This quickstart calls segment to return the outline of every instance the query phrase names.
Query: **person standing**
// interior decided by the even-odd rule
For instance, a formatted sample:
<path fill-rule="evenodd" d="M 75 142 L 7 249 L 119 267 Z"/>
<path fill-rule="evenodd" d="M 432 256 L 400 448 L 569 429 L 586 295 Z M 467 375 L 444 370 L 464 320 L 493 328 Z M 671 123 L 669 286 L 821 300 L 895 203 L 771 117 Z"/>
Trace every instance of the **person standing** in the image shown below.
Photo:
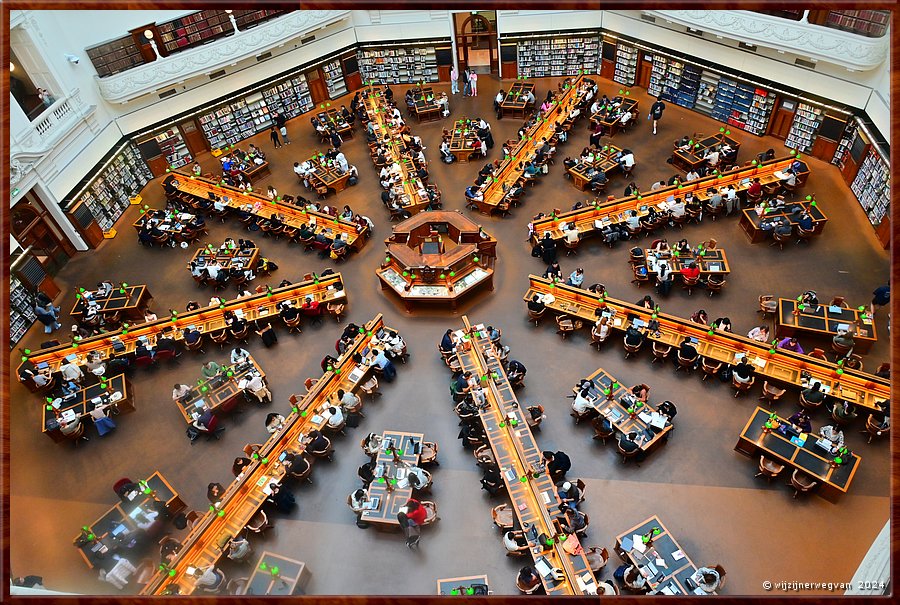
<path fill-rule="evenodd" d="M 660 98 L 658 98 L 653 104 L 650 109 L 649 118 L 652 119 L 652 126 L 653 124 L 652 134 L 655 135 L 657 134 L 657 126 L 658 120 L 660 120 L 663 114 L 663 112 L 666 106 Z"/>
<path fill-rule="evenodd" d="M 466 67 L 463 72 L 462 76 L 464 85 L 464 93 L 463 91 L 464 96 L 470 96 L 471 92 L 471 88 L 470 71 L 468 67 Z"/>
<path fill-rule="evenodd" d="M 478 75 L 473 69 L 470 74 L 471 89 L 471 93 L 472 97 L 477 96 L 477 83 Z"/>
<path fill-rule="evenodd" d="M 276 112 L 273 116 L 273 120 L 275 124 L 278 128 L 284 143 L 288 145 L 291 143 L 288 137 L 285 118 L 281 113 Z"/>
<path fill-rule="evenodd" d="M 281 142 L 279 136 L 277 128 L 273 125 L 270 131 L 270 137 L 272 141 L 275 148 L 279 148 L 281 146 Z"/>
<path fill-rule="evenodd" d="M 458 81 L 459 73 L 455 64 L 451 69 L 450 75 L 451 83 L 451 93 L 455 95 L 459 92 L 458 85 Z"/>

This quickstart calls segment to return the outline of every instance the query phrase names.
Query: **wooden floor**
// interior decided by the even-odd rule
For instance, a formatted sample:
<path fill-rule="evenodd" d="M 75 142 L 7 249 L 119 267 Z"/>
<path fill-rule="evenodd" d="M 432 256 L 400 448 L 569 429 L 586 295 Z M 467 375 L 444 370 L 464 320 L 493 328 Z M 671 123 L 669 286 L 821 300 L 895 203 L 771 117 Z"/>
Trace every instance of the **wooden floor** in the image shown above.
<path fill-rule="evenodd" d="M 589 137 L 583 121 L 557 156 L 556 164 L 506 220 L 473 215 L 499 242 L 494 291 L 466 301 L 461 310 L 473 321 L 501 327 L 512 356 L 529 368 L 520 402 L 544 404 L 548 417 L 537 437 L 543 449 L 567 451 L 574 463 L 569 477 L 585 479 L 590 523 L 586 544 L 612 548 L 615 536 L 652 515 L 658 515 L 697 564 L 722 564 L 729 573 L 724 595 L 763 594 L 762 581 L 848 581 L 889 515 L 889 443 L 865 444 L 860 422 L 846 429 L 847 442 L 863 459 L 849 493 L 836 505 L 815 496 L 794 500 L 784 480 L 753 479 L 757 463 L 732 451 L 739 433 L 755 407 L 757 394 L 734 400 L 730 386 L 674 372 L 670 365 L 651 364 L 648 352 L 625 361 L 619 343 L 598 352 L 590 347 L 587 331 L 561 341 L 551 320 L 538 327 L 528 323 L 522 298 L 529 275 L 545 269 L 530 253 L 526 227 L 533 214 L 586 199 L 563 176 L 562 158 L 579 154 Z M 499 533 L 491 524 L 490 508 L 503 501 L 479 490 L 480 475 L 470 451 L 461 447 L 448 389 L 449 375 L 434 349 L 445 329 L 461 327 L 460 317 L 434 308 L 408 315 L 394 298 L 383 296 L 375 273 L 391 226 L 362 136 L 346 142 L 342 150 L 359 170 L 361 182 L 327 201 L 367 214 L 377 226 L 371 242 L 341 265 L 349 300 L 348 320 L 360 323 L 382 311 L 385 324 L 398 329 L 408 342 L 411 359 L 376 403 L 367 407 L 361 425 L 337 440 L 335 462 L 315 467 L 313 484 L 295 488 L 299 508 L 287 518 L 275 515 L 276 530 L 252 546 L 306 562 L 312 574 L 307 594 L 434 594 L 436 578 L 487 574 L 495 594 L 513 594 L 520 561 L 506 557 Z M 209 346 L 205 355 L 185 354 L 178 367 L 135 372 L 136 412 L 120 418 L 116 431 L 102 439 L 95 435 L 75 451 L 40 435 L 40 400 L 16 383 L 11 386 L 11 570 L 14 575 L 39 574 L 49 589 L 105 595 L 117 591 L 86 568 L 71 541 L 80 529 L 114 504 L 113 483 L 123 476 L 138 480 L 160 469 L 191 508 L 206 509 L 206 484 L 231 481 L 231 464 L 245 443 L 264 440 L 266 413 L 287 410 L 290 393 L 303 392 L 303 379 L 320 374 L 319 360 L 331 352 L 343 327 L 329 321 L 292 336 L 281 330 L 277 348 L 265 349 L 257 339 L 247 347 L 267 372 L 275 402 L 226 419 L 222 441 L 189 445 L 180 412 L 170 399 L 171 384 L 196 380 L 202 362 L 226 356 Z M 678 287 L 660 303 L 664 311 L 686 317 L 703 307 L 711 318 L 730 317 L 735 330 L 745 333 L 760 323 L 756 301 L 758 295 L 793 296 L 812 288 L 823 298 L 844 294 L 852 305 L 869 304 L 872 290 L 887 281 L 890 261 L 836 167 L 807 157 L 813 172 L 804 193 L 814 193 L 830 220 L 823 235 L 808 246 L 788 245 L 783 252 L 764 244 L 750 245 L 734 217 L 666 233 L 670 243 L 682 236 L 695 243 L 714 236 L 727 251 L 733 269 L 724 292 L 711 300 L 700 290 L 689 296 Z M 441 466 L 435 470 L 433 495 L 442 521 L 424 531 L 419 552 L 409 552 L 398 535 L 357 528 L 345 499 L 359 484 L 355 469 L 366 460 L 357 443 L 363 435 L 389 429 L 420 432 L 439 443 Z M 602 366 L 624 383 L 649 383 L 651 401 L 672 400 L 679 409 L 672 441 L 639 466 L 623 465 L 613 446 L 591 441 L 589 426 L 574 426 L 569 414 L 571 385 Z M 207 302 L 212 291 L 197 289 L 185 266 L 195 250 L 141 248 L 130 225 L 138 215 L 134 207 L 118 221 L 119 236 L 71 260 L 55 279 L 64 290 L 56 303 L 71 309 L 75 290 L 105 279 L 148 284 L 157 313 L 183 309 L 189 299 Z M 409 124 L 425 140 L 433 180 L 442 190 L 445 209 L 464 209 L 464 191 L 482 164 L 446 165 L 439 161 L 440 130 L 462 116 L 483 116 L 492 123 L 496 144 L 489 157 L 498 158 L 503 140 L 515 135 L 521 120 L 497 120 L 490 110 L 499 82 L 482 75 L 477 99 L 451 96 L 451 116 L 439 123 Z M 650 102 L 644 90 L 631 90 L 643 107 L 636 128 L 612 141 L 636 152 L 635 180 L 643 189 L 675 172 L 666 162 L 674 139 L 693 132 L 716 133 L 722 124 L 670 103 L 654 137 L 645 115 Z M 583 266 L 587 283 L 604 282 L 612 296 L 636 301 L 646 294 L 630 283 L 627 244 L 611 250 L 591 240 L 573 257 L 559 259 L 565 275 Z M 259 182 L 258 191 L 273 183 L 281 195 L 302 193 L 291 167 L 320 147 L 306 117 L 288 123 L 292 144 L 273 151 L 267 132 L 252 141 L 267 152 L 273 175 Z M 271 241 L 257 233 L 252 236 L 264 255 L 281 265 L 268 283 L 297 279 L 331 264 L 295 245 Z M 731 130 L 741 142 L 741 162 L 770 147 L 786 153 L 781 141 Z M 864 360 L 869 371 L 889 358 L 886 311 L 877 315 L 878 342 Z M 210 223 L 209 243 L 247 236 L 237 220 Z M 157 180 L 143 191 L 145 203 L 161 208 L 162 192 Z M 20 346 L 35 349 L 45 338 L 40 328 L 33 328 Z M 608 192 L 620 196 L 627 183 L 620 176 L 612 177 Z M 206 172 L 218 168 L 219 161 L 207 154 L 198 159 Z M 247 567 L 223 565 L 229 577 L 249 576 Z M 793 413 L 798 393 L 790 392 L 779 411 Z M 623 87 L 601 79 L 601 92 L 613 96 Z M 536 97 L 543 98 L 551 81 L 538 79 Z M 602 576 L 609 579 L 618 562 L 612 560 Z M 812 420 L 816 429 L 826 420 L 822 412 Z M 399 100 L 407 87 L 395 86 Z M 65 317 L 63 338 L 72 324 Z"/>

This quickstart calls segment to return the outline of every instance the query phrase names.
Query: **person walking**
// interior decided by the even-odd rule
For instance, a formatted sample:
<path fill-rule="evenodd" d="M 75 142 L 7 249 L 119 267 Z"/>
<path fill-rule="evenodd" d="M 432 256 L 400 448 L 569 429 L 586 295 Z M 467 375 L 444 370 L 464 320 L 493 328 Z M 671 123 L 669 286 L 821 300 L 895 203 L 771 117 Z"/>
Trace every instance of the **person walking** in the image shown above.
<path fill-rule="evenodd" d="M 477 96 L 477 83 L 478 75 L 473 69 L 470 74 L 471 89 L 471 93 L 472 97 Z"/>
<path fill-rule="evenodd" d="M 281 147 L 281 142 L 279 138 L 279 134 L 277 128 L 273 125 L 270 131 L 270 137 L 272 141 L 275 148 Z"/>
<path fill-rule="evenodd" d="M 666 106 L 660 98 L 658 98 L 651 107 L 650 112 L 648 116 L 652 121 L 652 134 L 655 135 L 657 134 L 657 124 L 659 119 L 661 119 L 664 110 Z"/>
<path fill-rule="evenodd" d="M 284 144 L 288 145 L 292 143 L 291 142 L 288 137 L 285 117 L 280 113 L 276 112 L 273 116 L 273 120 L 280 133 L 283 140 Z"/>
<path fill-rule="evenodd" d="M 451 93 L 455 95 L 459 93 L 458 85 L 458 81 L 459 73 L 455 64 L 451 69 L 450 75 L 451 83 Z"/>

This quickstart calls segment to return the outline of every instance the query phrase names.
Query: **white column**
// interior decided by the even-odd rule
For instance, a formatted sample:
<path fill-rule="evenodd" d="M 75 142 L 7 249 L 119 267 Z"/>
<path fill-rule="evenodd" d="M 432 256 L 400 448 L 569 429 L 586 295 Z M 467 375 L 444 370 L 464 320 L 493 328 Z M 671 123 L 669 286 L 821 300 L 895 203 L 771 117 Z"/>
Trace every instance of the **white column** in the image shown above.
<path fill-rule="evenodd" d="M 42 202 L 46 209 L 53 217 L 63 234 L 72 244 L 78 251 L 86 251 L 90 247 L 85 243 L 80 234 L 60 206 L 60 201 L 54 197 L 49 188 L 42 186 L 40 181 L 32 188 L 36 190 L 37 196 Z"/>
<path fill-rule="evenodd" d="M 871 596 L 879 596 L 886 593 L 886 587 L 891 579 L 891 567 L 890 520 L 888 520 L 872 544 L 851 580 L 851 587 L 845 591 L 844 595 Z M 872 586 L 873 590 L 864 590 L 868 586 Z"/>
<path fill-rule="evenodd" d="M 453 68 L 458 72 L 458 51 L 456 42 L 455 21 L 455 11 L 448 11 L 449 15 L 450 38 L 452 47 L 453 61 Z"/>

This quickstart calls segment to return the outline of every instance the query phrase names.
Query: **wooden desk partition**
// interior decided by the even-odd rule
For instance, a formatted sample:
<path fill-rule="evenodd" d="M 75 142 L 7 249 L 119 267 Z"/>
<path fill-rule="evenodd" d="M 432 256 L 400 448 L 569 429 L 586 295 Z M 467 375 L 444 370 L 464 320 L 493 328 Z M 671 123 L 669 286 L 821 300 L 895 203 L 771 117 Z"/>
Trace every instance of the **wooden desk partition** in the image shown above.
<path fill-rule="evenodd" d="M 303 562 L 268 551 L 264 551 L 258 559 L 242 595 L 292 596 L 299 593 L 311 575 L 307 565 Z"/>
<path fill-rule="evenodd" d="M 735 450 L 752 458 L 762 454 L 792 469 L 798 469 L 818 481 L 817 493 L 833 502 L 842 494 L 847 492 L 861 461 L 859 456 L 851 452 L 841 456 L 842 464 L 834 463 L 835 456 L 816 445 L 818 435 L 802 433 L 798 436 L 781 434 L 778 430 L 772 430 L 765 426 L 772 412 L 758 406 L 739 435 Z M 776 424 L 779 426 L 791 424 L 776 415 Z"/>
<path fill-rule="evenodd" d="M 482 192 L 484 200 L 473 202 L 482 214 L 491 214 L 504 199 L 507 193 L 523 174 L 525 162 L 532 160 L 536 154 L 535 143 L 545 138 L 549 141 L 556 127 L 567 119 L 569 113 L 587 91 L 587 87 L 583 87 L 585 76 L 579 75 L 549 111 L 545 113 L 511 151 L 509 158 L 505 159 Z"/>
<path fill-rule="evenodd" d="M 873 411 L 879 409 L 876 403 L 890 400 L 890 381 L 858 370 L 842 369 L 834 363 L 781 349 L 774 349 L 775 353 L 770 353 L 771 344 L 759 342 L 737 334 L 718 332 L 709 335 L 710 328 L 664 313 L 659 313 L 657 320 L 660 324 L 660 335 L 646 334 L 648 338 L 677 348 L 686 336 L 699 339 L 695 346 L 700 354 L 710 359 L 730 364 L 736 363 L 734 354 L 743 353 L 755 364 L 756 373 L 773 382 L 805 389 L 809 380 L 820 382 L 826 391 L 841 399 Z M 588 291 L 558 283 L 554 284 L 548 279 L 531 275 L 528 290 L 523 299 L 528 302 L 534 294 L 551 294 L 555 299 L 546 305 L 552 312 L 578 317 L 592 323 L 597 319 L 596 310 L 603 308 L 613 311 L 612 328 L 624 331 L 630 324 L 627 318 L 631 316 L 649 323 L 652 311 L 608 296 L 604 299 Z"/>
<path fill-rule="evenodd" d="M 778 337 L 798 335 L 816 336 L 827 340 L 832 339 L 837 335 L 839 326 L 845 326 L 853 329 L 855 343 L 852 351 L 863 354 L 868 353 L 877 340 L 875 324 L 866 307 L 861 311 L 857 308 L 839 308 L 831 309 L 829 305 L 821 304 L 816 308 L 806 305 L 802 311 L 797 309 L 798 302 L 794 299 L 779 298 L 778 309 L 775 319 L 775 332 Z"/>
<path fill-rule="evenodd" d="M 74 355 L 73 361 L 83 365 L 89 353 L 99 351 L 105 360 L 115 355 L 123 355 L 133 353 L 140 337 L 145 337 L 151 346 L 161 334 L 167 334 L 175 340 L 183 340 L 183 330 L 190 326 L 204 334 L 225 328 L 224 315 L 226 311 L 241 311 L 247 321 L 272 319 L 273 322 L 279 322 L 277 304 L 288 301 L 298 306 L 309 295 L 322 303 L 331 302 L 347 302 L 340 273 L 301 282 L 273 290 L 267 293 L 227 301 L 218 307 L 207 307 L 179 314 L 175 317 L 168 316 L 131 328 L 124 327 L 118 331 L 107 333 L 82 340 L 75 346 L 70 343 L 34 352 L 19 366 L 18 373 L 21 377 L 24 367 L 34 367 L 44 362 L 48 363 L 51 370 L 56 372 L 67 356 Z M 120 350 L 116 350 L 113 342 L 121 342 Z"/>
<path fill-rule="evenodd" d="M 708 199 L 707 190 L 713 187 L 722 189 L 732 184 L 739 193 L 746 190 L 754 178 L 760 178 L 763 185 L 780 180 L 773 174 L 788 168 L 793 160 L 792 156 L 769 161 L 757 166 L 747 166 L 720 174 L 706 177 L 680 185 L 667 186 L 653 192 L 607 201 L 595 200 L 594 204 L 578 210 L 564 212 L 558 215 L 540 219 L 534 222 L 533 242 L 537 243 L 548 231 L 554 239 L 560 239 L 564 236 L 558 225 L 575 221 L 581 236 L 599 233 L 603 227 L 611 224 L 624 222 L 629 211 L 634 210 L 641 216 L 646 215 L 648 207 L 655 206 L 664 211 L 666 200 L 671 196 L 683 196 L 688 192 L 693 192 L 696 199 L 703 202 Z M 802 184 L 810 174 L 807 167 L 798 176 L 798 183 Z"/>
<path fill-rule="evenodd" d="M 648 584 L 658 594 L 690 595 L 695 594 L 707 594 L 700 589 L 697 593 L 688 587 L 686 580 L 695 574 L 698 567 L 684 551 L 671 533 L 657 516 L 653 516 L 616 537 L 615 550 L 626 562 L 637 567 L 642 567 L 645 571 Z M 642 538 L 646 534 L 651 534 L 651 542 L 645 545 Z M 639 536 L 640 545 L 637 549 L 632 545 L 635 536 Z M 648 565 L 653 565 L 657 571 L 656 575 L 651 575 Z M 664 561 L 665 566 L 657 565 L 657 557 Z M 639 547 L 645 547 L 645 551 L 641 552 Z"/>
<path fill-rule="evenodd" d="M 586 190 L 591 180 L 592 175 L 591 170 L 603 172 L 607 179 L 614 173 L 621 170 L 621 166 L 616 159 L 623 149 L 610 144 L 611 145 L 604 145 L 594 157 L 592 161 L 586 163 L 579 160 L 579 163 L 567 170 L 571 177 L 572 184 L 578 189 L 582 191 Z"/>
<path fill-rule="evenodd" d="M 362 226 L 354 222 L 336 218 L 328 214 L 276 200 L 269 200 L 266 196 L 255 193 L 248 193 L 237 188 L 211 181 L 202 177 L 196 177 L 178 172 L 173 175 L 179 191 L 200 199 L 208 199 L 208 194 L 212 193 L 221 199 L 226 206 L 236 210 L 247 205 L 251 213 L 260 218 L 268 220 L 276 213 L 284 216 L 283 222 L 292 227 L 297 227 L 314 222 L 316 233 L 325 232 L 332 237 L 334 233 L 341 233 L 350 248 L 359 251 L 369 236 L 368 226 Z M 228 198 L 226 203 L 224 197 Z"/>
<path fill-rule="evenodd" d="M 199 568 L 217 562 L 224 553 L 228 539 L 240 533 L 260 508 L 265 500 L 268 483 L 282 479 L 286 471 L 278 461 L 281 454 L 286 452 L 301 453 L 305 448 L 301 441 L 312 429 L 322 429 L 328 420 L 320 413 L 330 405 L 339 389 L 355 392 L 371 368 L 373 345 L 378 334 L 384 327 L 382 316 L 378 314 L 363 326 L 353 343 L 334 365 L 334 369 L 325 373 L 285 416 L 284 428 L 270 436 L 259 451 L 258 455 L 228 487 L 223 495 L 219 512 L 210 510 L 200 519 L 182 543 L 183 547 L 167 570 L 158 570 L 141 591 L 143 595 L 164 595 L 169 585 L 177 585 L 181 594 L 192 594 L 196 587 L 197 577 L 187 574 L 187 567 Z M 361 365 L 353 360 L 356 354 L 363 358 Z"/>
<path fill-rule="evenodd" d="M 91 300 L 99 305 L 98 313 L 102 315 L 118 312 L 125 318 L 133 320 L 142 321 L 144 316 L 144 311 L 152 297 L 146 285 L 124 285 L 120 287 L 114 287 L 106 297 L 100 298 L 95 297 Z M 87 304 L 86 299 L 77 299 L 69 314 L 79 320 L 84 314 Z"/>
<path fill-rule="evenodd" d="M 382 446 L 375 459 L 376 465 L 384 465 L 385 472 L 370 483 L 368 490 L 368 499 L 378 498 L 379 502 L 377 509 L 364 511 L 360 514 L 362 520 L 380 529 L 400 529 L 397 516 L 401 509 L 413 495 L 412 487 L 408 485 L 401 487 L 397 475 L 400 470 L 395 463 L 393 452 L 386 449 L 393 445 L 397 451 L 397 458 L 404 464 L 410 466 L 418 466 L 424 435 L 420 433 L 387 430 L 382 433 Z"/>
<path fill-rule="evenodd" d="M 523 81 L 516 81 L 511 86 L 500 105 L 500 115 L 501 119 L 508 116 L 525 118 L 527 107 L 526 99 L 527 99 L 529 92 L 533 93 L 535 89 L 535 85 L 531 82 Z"/>
<path fill-rule="evenodd" d="M 485 391 L 487 407 L 479 413 L 492 450 L 508 490 L 514 512 L 522 528 L 535 526 L 538 535 L 544 534 L 553 540 L 552 544 L 541 544 L 533 547 L 530 553 L 535 562 L 543 558 L 553 567 L 563 569 L 563 580 L 557 581 L 541 576 L 547 595 L 575 595 L 586 594 L 590 585 L 596 590 L 596 580 L 584 555 L 570 555 L 563 549 L 561 539 L 554 539 L 561 534 L 558 522 L 565 517 L 560 510 L 556 486 L 544 468 L 541 449 L 536 442 L 499 359 L 493 355 L 493 348 L 483 325 L 471 326 L 467 317 L 463 316 L 465 328 L 456 332 L 458 343 L 456 354 L 463 372 L 470 371 L 476 376 L 484 377 L 481 383 Z"/>
<path fill-rule="evenodd" d="M 74 397 L 68 401 L 64 399 L 56 410 L 53 409 L 52 400 L 47 400 L 43 406 L 42 423 L 42 432 L 58 443 L 66 439 L 59 429 L 47 431 L 47 422 L 58 414 L 61 415 L 69 410 L 73 411 L 83 422 L 95 407 L 93 399 L 100 397 L 105 400 L 115 392 L 121 393 L 122 397 L 111 404 L 121 413 L 127 413 L 135 410 L 131 384 L 124 373 L 107 378 L 107 384 L 108 390 L 101 388 L 101 382 L 81 389 L 74 393 Z M 108 401 L 103 401 L 104 405 Z"/>

